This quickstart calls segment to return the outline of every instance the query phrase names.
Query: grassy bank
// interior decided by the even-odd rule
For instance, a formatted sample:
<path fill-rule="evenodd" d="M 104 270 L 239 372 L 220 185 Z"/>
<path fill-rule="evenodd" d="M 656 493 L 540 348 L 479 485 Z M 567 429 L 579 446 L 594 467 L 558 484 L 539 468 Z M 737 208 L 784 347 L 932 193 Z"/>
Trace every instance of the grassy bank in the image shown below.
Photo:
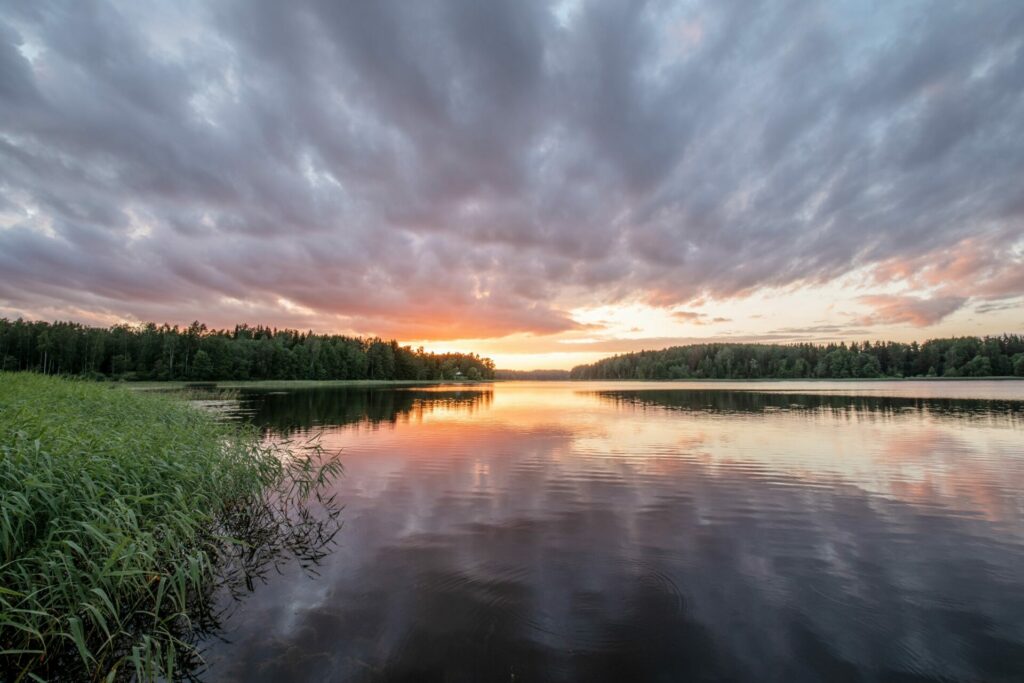
<path fill-rule="evenodd" d="M 219 422 L 213 417 L 171 396 L 133 392 L 114 386 L 21 373 L 0 373 L 0 658 L 0 679 L 13 681 L 58 675 L 81 680 L 174 678 L 182 659 L 195 655 L 182 635 L 190 630 L 191 605 L 208 592 L 223 548 L 232 523 L 287 480 L 310 484 L 334 473 L 334 464 L 316 470 L 308 459 L 290 459 L 261 444 L 253 431 Z"/>

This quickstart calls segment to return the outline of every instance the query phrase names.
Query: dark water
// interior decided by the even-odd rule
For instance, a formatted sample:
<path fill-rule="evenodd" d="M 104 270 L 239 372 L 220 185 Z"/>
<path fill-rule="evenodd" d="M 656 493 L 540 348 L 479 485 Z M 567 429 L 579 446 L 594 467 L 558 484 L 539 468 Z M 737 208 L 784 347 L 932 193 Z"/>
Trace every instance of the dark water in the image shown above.
<path fill-rule="evenodd" d="M 207 641 L 205 679 L 213 681 L 1024 681 L 1024 382 L 929 382 L 895 383 L 700 385 L 577 383 L 508 383 L 467 387 L 308 390 L 243 393 L 242 410 L 275 437 L 323 431 L 323 446 L 340 450 L 347 474 L 335 484 L 346 524 L 316 577 L 288 564 L 230 609 L 220 640 Z"/>

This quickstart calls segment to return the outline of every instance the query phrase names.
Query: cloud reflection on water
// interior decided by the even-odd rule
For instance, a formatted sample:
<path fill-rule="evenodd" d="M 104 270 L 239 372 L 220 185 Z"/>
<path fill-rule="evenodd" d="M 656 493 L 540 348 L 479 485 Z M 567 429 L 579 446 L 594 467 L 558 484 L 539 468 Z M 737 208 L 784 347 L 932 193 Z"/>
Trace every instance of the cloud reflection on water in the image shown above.
<path fill-rule="evenodd" d="M 343 449 L 347 476 L 337 486 L 347 520 L 340 547 L 314 582 L 286 574 L 240 606 L 226 634 L 233 644 L 213 647 L 208 656 L 216 680 L 681 680 L 1009 680 L 1024 669 L 1024 531 L 1020 494 L 1024 487 L 1020 409 L 983 403 L 803 396 L 771 397 L 670 391 L 625 392 L 613 386 L 596 395 L 568 386 L 499 385 L 454 399 L 445 392 L 373 398 L 358 419 L 325 430 L 324 446 Z"/>

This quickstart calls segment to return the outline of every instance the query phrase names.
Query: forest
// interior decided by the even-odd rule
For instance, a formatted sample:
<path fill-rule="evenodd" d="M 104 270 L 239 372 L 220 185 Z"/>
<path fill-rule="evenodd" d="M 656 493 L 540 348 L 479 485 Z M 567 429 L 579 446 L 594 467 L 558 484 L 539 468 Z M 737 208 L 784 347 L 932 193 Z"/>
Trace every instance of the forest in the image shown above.
<path fill-rule="evenodd" d="M 95 379 L 212 381 L 229 380 L 410 380 L 493 379 L 495 366 L 490 359 L 463 353 L 430 353 L 381 339 L 319 334 L 260 326 L 238 325 L 232 330 L 209 329 L 198 321 L 185 328 L 164 324 L 118 325 L 107 328 L 92 327 L 70 322 L 40 322 L 0 318 L 0 370 L 33 371 L 45 374 L 89 377 Z"/>
<path fill-rule="evenodd" d="M 962 377 L 1024 376 L 1024 336 L 1007 334 L 1002 336 L 949 338 L 907 343 L 887 341 L 819 344 L 804 343 L 791 345 L 718 343 L 678 346 L 656 351 L 643 351 L 619 355 L 572 368 L 570 378 L 580 380 L 613 379 L 646 380 L 690 379 L 732 379 Z"/>

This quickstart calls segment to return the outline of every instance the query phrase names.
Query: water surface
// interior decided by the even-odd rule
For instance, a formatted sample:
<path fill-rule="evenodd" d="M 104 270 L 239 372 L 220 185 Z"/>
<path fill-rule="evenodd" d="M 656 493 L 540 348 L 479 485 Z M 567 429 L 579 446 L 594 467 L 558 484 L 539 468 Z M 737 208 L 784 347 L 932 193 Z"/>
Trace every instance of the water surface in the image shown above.
<path fill-rule="evenodd" d="M 275 438 L 321 433 L 324 447 L 339 450 L 347 473 L 335 485 L 346 524 L 315 576 L 288 564 L 244 600 L 230 605 L 221 638 L 207 641 L 205 679 L 232 681 L 570 681 L 1024 681 L 1024 382 L 662 383 L 531 383 L 393 388 L 340 388 L 242 393 L 241 411 Z"/>

